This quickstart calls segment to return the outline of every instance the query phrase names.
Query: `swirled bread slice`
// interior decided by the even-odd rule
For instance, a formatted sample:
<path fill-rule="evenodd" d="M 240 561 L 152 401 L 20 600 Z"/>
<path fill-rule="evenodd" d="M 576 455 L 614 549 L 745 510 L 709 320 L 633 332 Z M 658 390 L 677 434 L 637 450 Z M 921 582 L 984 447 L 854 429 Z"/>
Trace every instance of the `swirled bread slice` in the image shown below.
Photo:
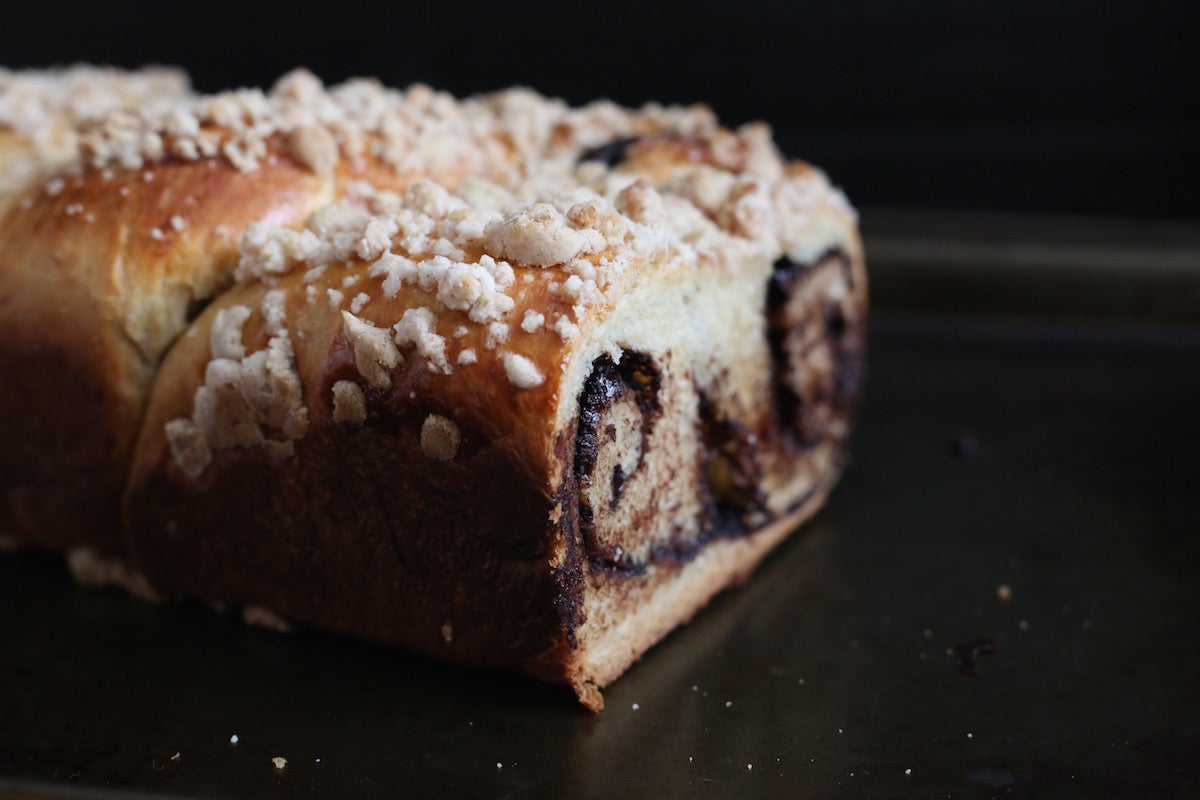
<path fill-rule="evenodd" d="M 820 505 L 839 474 L 862 370 L 866 317 L 866 280 L 853 211 L 817 170 L 780 160 L 762 126 L 739 131 L 621 137 L 577 152 L 571 169 L 535 184 L 476 180 L 451 190 L 420 180 L 401 194 L 362 191 L 357 201 L 317 211 L 303 231 L 258 227 L 243 240 L 238 284 L 214 301 L 170 350 L 156 378 L 135 456 L 125 503 L 131 558 L 158 590 L 271 609 L 282 617 L 466 663 L 506 666 L 573 687 L 586 705 L 599 708 L 602 688 L 721 589 L 745 577 L 765 554 Z"/>

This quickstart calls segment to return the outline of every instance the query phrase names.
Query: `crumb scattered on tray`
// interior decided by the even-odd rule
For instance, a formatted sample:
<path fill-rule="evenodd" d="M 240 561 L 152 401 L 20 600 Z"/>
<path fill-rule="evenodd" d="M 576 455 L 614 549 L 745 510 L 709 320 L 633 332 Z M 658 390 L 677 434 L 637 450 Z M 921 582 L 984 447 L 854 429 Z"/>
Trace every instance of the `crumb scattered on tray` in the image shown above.
<path fill-rule="evenodd" d="M 287 759 L 280 756 L 276 756 L 271 759 L 273 765 L 276 770 L 282 770 L 286 767 L 287 763 Z"/>

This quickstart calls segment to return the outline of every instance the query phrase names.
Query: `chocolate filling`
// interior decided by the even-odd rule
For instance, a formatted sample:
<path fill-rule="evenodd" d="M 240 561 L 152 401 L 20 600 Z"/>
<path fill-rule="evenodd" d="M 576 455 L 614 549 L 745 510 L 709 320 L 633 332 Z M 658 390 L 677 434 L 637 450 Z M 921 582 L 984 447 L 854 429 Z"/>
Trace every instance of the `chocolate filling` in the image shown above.
<path fill-rule="evenodd" d="M 730 416 L 704 390 L 697 393 L 695 473 L 684 474 L 677 465 L 653 479 L 661 486 L 674 481 L 695 481 L 700 494 L 697 525 L 683 527 L 661 515 L 665 496 L 647 493 L 644 485 L 632 483 L 644 469 L 649 438 L 663 412 L 660 390 L 663 379 L 653 359 L 644 353 L 624 351 L 618 364 L 607 354 L 595 360 L 579 398 L 579 412 L 573 438 L 574 460 L 562 488 L 564 513 L 574 505 L 577 541 L 593 571 L 602 570 L 615 578 L 637 576 L 653 563 L 687 563 L 710 542 L 753 533 L 773 518 L 764 488 L 758 448 L 781 448 L 788 458 L 804 459 L 806 451 L 825 443 L 837 446 L 845 436 L 863 373 L 864 329 L 857 321 L 859 310 L 849 255 L 836 249 L 807 264 L 780 259 L 766 288 L 767 336 L 772 369 L 773 409 L 781 435 L 754 430 L 746 421 Z M 788 508 L 799 508 L 825 487 L 825 477 L 817 475 Z M 654 541 L 637 538 L 652 526 Z M 564 534 L 575 525 L 559 523 Z M 844 292 L 833 281 L 845 281 Z"/>
<path fill-rule="evenodd" d="M 831 249 L 812 263 L 799 263 L 785 257 L 775 263 L 767 288 L 768 343 L 772 359 L 772 381 L 775 412 L 787 439 L 795 446 L 812 447 L 828 437 L 828 425 L 824 423 L 831 416 L 844 417 L 853 410 L 864 372 L 862 337 L 848 323 L 843 302 L 822 296 L 813 299 L 814 310 L 801 320 L 790 318 L 788 307 L 792 299 L 808 290 L 809 285 L 828 270 L 840 270 L 848 287 L 854 287 L 849 257 L 841 251 Z M 803 397 L 797 392 L 793 371 L 810 355 L 821 347 L 828 348 L 833 367 L 827 381 L 811 377 L 804 382 L 808 389 Z M 802 347 L 797 342 L 803 339 L 814 324 L 822 329 Z"/>
<path fill-rule="evenodd" d="M 709 517 L 707 528 L 716 536 L 741 534 L 749 531 L 752 527 L 751 514 L 762 511 L 765 505 L 765 497 L 759 486 L 760 478 L 748 430 L 739 421 L 721 416 L 705 394 L 699 393 L 699 414 L 703 446 L 700 458 L 708 496 L 706 504 Z"/>
<path fill-rule="evenodd" d="M 628 137 L 620 137 L 602 145 L 585 150 L 578 156 L 577 163 L 592 161 L 599 162 L 608 168 L 615 168 L 627 160 L 629 148 L 638 141 L 640 137 L 630 136 Z"/>
<path fill-rule="evenodd" d="M 662 411 L 659 395 L 661 376 L 651 357 L 642 353 L 623 350 L 619 365 L 607 354 L 596 359 L 580 395 L 578 424 L 575 442 L 574 475 L 579 497 L 578 509 L 580 534 L 590 556 L 619 561 L 623 552 L 608 553 L 597 543 L 595 533 L 595 511 L 586 498 L 586 489 L 598 481 L 608 480 L 611 488 L 610 509 L 618 508 L 625 485 L 636 473 L 644 458 L 646 443 Z M 635 463 L 628 471 L 618 462 L 608 476 L 596 475 L 600 452 L 605 445 L 617 441 L 614 425 L 603 425 L 606 414 L 620 402 L 628 400 L 635 402 L 640 415 L 640 444 Z"/>

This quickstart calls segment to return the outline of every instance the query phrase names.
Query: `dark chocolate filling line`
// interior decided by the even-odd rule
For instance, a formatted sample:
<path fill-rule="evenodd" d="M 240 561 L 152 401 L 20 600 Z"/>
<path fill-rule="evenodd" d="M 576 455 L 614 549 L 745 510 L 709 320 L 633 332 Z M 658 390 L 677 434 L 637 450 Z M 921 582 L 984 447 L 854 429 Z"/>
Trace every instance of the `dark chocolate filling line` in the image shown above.
<path fill-rule="evenodd" d="M 796 327 L 786 318 L 786 305 L 820 270 L 841 269 L 849 287 L 854 288 L 854 277 L 849 256 L 839 249 L 830 249 L 812 263 L 798 263 L 784 256 L 775 262 L 767 287 L 766 304 L 768 323 L 767 337 L 772 361 L 772 381 L 775 411 L 781 427 L 792 445 L 805 449 L 820 445 L 827 437 L 826 431 L 808 430 L 805 423 L 805 400 L 798 395 L 787 378 L 792 367 L 787 350 L 787 339 Z M 816 397 L 814 402 L 828 404 L 839 416 L 847 415 L 854 410 L 865 369 L 863 343 L 849 329 L 843 308 L 836 303 L 829 303 L 822 313 L 823 335 L 818 342 L 830 342 L 834 361 L 833 383 L 829 397 Z"/>
<path fill-rule="evenodd" d="M 616 364 L 608 354 L 602 355 L 593 362 L 592 370 L 581 391 L 574 458 L 574 479 L 579 498 L 579 531 L 586 550 L 591 557 L 620 563 L 622 554 L 604 554 L 595 539 L 595 512 L 584 496 L 582 489 L 605 477 L 594 475 L 606 431 L 601 427 L 605 412 L 620 399 L 631 396 L 638 407 L 641 418 L 641 437 L 637 463 L 628 475 L 618 463 L 610 477 L 611 487 L 610 509 L 619 504 L 624 484 L 634 476 L 644 460 L 646 444 L 655 424 L 662 414 L 660 398 L 661 375 L 650 356 L 634 351 L 622 351 L 620 363 Z"/>
<path fill-rule="evenodd" d="M 707 495 L 708 528 L 728 537 L 748 532 L 751 526 L 748 514 L 765 511 L 766 498 L 759 486 L 760 477 L 749 430 L 739 421 L 721 416 L 705 393 L 699 392 L 699 418 L 704 451 L 701 455 Z"/>
<path fill-rule="evenodd" d="M 607 143 L 582 151 L 577 160 L 577 164 L 590 161 L 598 162 L 610 169 L 617 167 L 627 159 L 629 148 L 638 141 L 640 137 L 634 136 L 616 138 Z"/>

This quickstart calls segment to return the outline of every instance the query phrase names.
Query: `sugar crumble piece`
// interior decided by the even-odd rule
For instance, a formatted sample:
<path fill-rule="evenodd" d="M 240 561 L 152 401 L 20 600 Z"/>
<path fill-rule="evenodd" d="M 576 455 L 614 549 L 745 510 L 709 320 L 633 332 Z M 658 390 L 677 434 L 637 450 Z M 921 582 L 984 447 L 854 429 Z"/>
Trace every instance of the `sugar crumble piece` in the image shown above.
<path fill-rule="evenodd" d="M 82 585 L 97 587 L 118 586 L 136 597 L 151 602 L 158 602 L 158 595 L 143 574 L 133 569 L 122 559 L 102 554 L 88 546 L 70 548 L 66 553 L 66 562 L 73 578 Z"/>
<path fill-rule="evenodd" d="M 556 318 L 552 328 L 559 336 L 563 341 L 568 342 L 572 341 L 580 335 L 580 328 L 565 315 L 559 314 Z"/>
<path fill-rule="evenodd" d="M 461 442 L 461 433 L 458 425 L 448 418 L 434 414 L 429 414 L 423 422 L 420 433 L 420 446 L 425 456 L 433 460 L 445 462 L 453 460 L 457 455 Z"/>
<path fill-rule="evenodd" d="M 367 414 L 365 394 L 360 386 L 352 381 L 340 380 L 333 384 L 332 388 L 333 406 L 333 418 L 335 422 L 357 426 L 361 426 L 365 422 Z"/>
<path fill-rule="evenodd" d="M 385 390 L 391 386 L 391 372 L 401 361 L 401 356 L 397 345 L 387 331 L 355 316 L 347 311 L 342 311 L 343 325 L 343 332 L 353 349 L 356 366 L 360 375 L 373 387 Z"/>
<path fill-rule="evenodd" d="M 371 297 L 366 292 L 361 292 L 355 296 L 351 302 L 350 309 L 353 314 L 359 314 L 364 306 L 370 301 Z"/>
<path fill-rule="evenodd" d="M 328 288 L 326 291 L 327 296 L 330 306 L 335 310 L 340 309 L 344 299 L 343 293 L 339 290 L 332 288 Z"/>
<path fill-rule="evenodd" d="M 525 332 L 533 334 L 539 331 L 543 327 L 545 320 L 544 315 L 532 309 L 528 309 L 525 313 L 520 326 Z"/>
<path fill-rule="evenodd" d="M 472 348 L 466 348 L 461 350 L 456 358 L 456 363 L 460 365 L 468 365 L 476 363 L 478 359 L 476 350 Z"/>
<path fill-rule="evenodd" d="M 212 449 L 200 428 L 189 418 L 178 418 L 165 423 L 164 434 L 175 465 L 187 476 L 194 479 L 200 476 L 212 461 Z"/>
<path fill-rule="evenodd" d="M 229 743 L 235 746 L 239 743 L 240 739 L 239 735 L 235 733 L 230 736 Z"/>
<path fill-rule="evenodd" d="M 580 254 L 588 244 L 588 239 L 579 231 L 571 227 L 563 214 L 550 203 L 536 203 L 486 227 L 489 249 L 506 259 L 530 266 L 546 267 L 566 263 Z"/>
<path fill-rule="evenodd" d="M 332 174 L 339 159 L 339 151 L 337 143 L 332 134 L 324 127 L 313 125 L 300 125 L 288 134 L 287 143 L 289 152 L 296 161 L 307 168 L 314 174 L 320 177 L 326 177 Z"/>
<path fill-rule="evenodd" d="M 446 356 L 446 339 L 436 333 L 436 318 L 431 309 L 424 307 L 406 309 L 400 321 L 393 326 L 395 343 L 400 346 L 414 345 L 417 353 L 425 357 L 429 371 L 451 374 L 452 369 Z"/>
<path fill-rule="evenodd" d="M 273 765 L 276 770 L 280 771 L 284 770 L 288 763 L 286 758 L 280 756 L 276 756 L 271 759 Z"/>
<path fill-rule="evenodd" d="M 159 227 L 155 227 L 150 230 L 149 234 L 150 238 L 156 241 L 161 241 L 166 238 L 164 233 Z"/>
<path fill-rule="evenodd" d="M 249 306 L 229 306 L 218 311 L 209 331 L 209 348 L 214 359 L 244 359 L 247 350 L 241 340 L 241 330 L 252 313 Z"/>
<path fill-rule="evenodd" d="M 170 217 L 169 222 L 171 228 L 176 232 L 181 232 L 188 227 L 186 220 L 182 216 L 175 214 Z"/>
<path fill-rule="evenodd" d="M 522 355 L 514 353 L 504 353 L 502 359 L 507 378 L 511 384 L 521 389 L 531 389 L 541 385 L 545 380 L 544 376 L 530 359 Z"/>
<path fill-rule="evenodd" d="M 263 318 L 265 332 L 270 336 L 274 336 L 283 332 L 287 317 L 286 306 L 286 293 L 282 290 L 271 290 L 265 294 L 260 304 L 260 312 Z M 298 331 L 299 335 L 304 331 Z"/>
<path fill-rule="evenodd" d="M 507 342 L 510 335 L 510 328 L 508 324 L 497 321 L 489 324 L 487 330 L 487 335 L 485 339 L 485 347 L 488 349 L 494 349 L 498 346 Z"/>
<path fill-rule="evenodd" d="M 242 617 L 245 624 L 250 626 L 259 627 L 281 633 L 286 633 L 292 630 L 292 625 L 271 609 L 256 605 L 246 605 L 242 611 Z"/>
<path fill-rule="evenodd" d="M 660 194 L 644 179 L 638 179 L 617 194 L 615 205 L 617 210 L 636 222 L 649 224 L 661 221 L 664 214 L 663 200 Z"/>

